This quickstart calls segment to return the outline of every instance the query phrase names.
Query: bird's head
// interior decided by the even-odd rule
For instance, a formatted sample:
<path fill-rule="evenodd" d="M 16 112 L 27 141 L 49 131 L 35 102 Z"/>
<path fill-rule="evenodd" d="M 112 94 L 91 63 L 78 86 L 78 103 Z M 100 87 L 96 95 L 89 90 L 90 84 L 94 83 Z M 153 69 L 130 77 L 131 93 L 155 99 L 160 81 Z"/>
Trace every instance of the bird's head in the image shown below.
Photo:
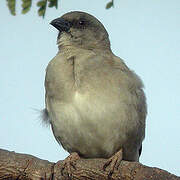
<path fill-rule="evenodd" d="M 110 43 L 107 31 L 106 30 L 101 22 L 93 16 L 84 12 L 74 11 L 65 14 L 59 18 L 53 20 L 50 24 L 54 26 L 57 30 L 58 28 L 59 34 L 57 39 L 57 43 L 60 49 L 61 48 L 68 46 L 72 46 L 87 49 L 110 49 Z"/>

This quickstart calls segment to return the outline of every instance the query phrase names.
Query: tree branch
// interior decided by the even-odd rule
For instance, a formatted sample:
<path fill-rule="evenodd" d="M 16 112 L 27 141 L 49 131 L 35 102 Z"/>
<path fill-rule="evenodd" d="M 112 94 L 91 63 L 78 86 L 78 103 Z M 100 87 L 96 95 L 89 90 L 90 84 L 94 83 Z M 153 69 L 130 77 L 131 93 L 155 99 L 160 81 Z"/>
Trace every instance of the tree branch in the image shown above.
<path fill-rule="evenodd" d="M 62 169 L 62 161 L 58 161 L 58 163 L 53 163 L 46 160 L 42 160 L 34 156 L 25 154 L 21 154 L 0 149 L 0 180 L 10 179 L 13 180 L 17 179 L 26 180 L 59 179 L 65 179 L 63 180 L 69 179 L 66 168 L 63 171 L 63 176 L 61 175 Z M 122 162 L 118 169 L 113 174 L 111 179 L 113 180 L 117 179 L 122 180 L 120 179 L 127 180 L 168 180 L 180 180 L 180 177 L 171 174 L 166 171 L 156 168 L 148 167 L 136 162 L 132 162 L 122 161 Z M 106 159 L 81 159 L 76 162 L 76 169 L 72 173 L 72 179 L 81 180 L 87 179 L 92 180 L 98 179 L 99 180 L 103 180 L 108 179 L 108 173 L 102 170 L 103 165 L 106 161 Z"/>

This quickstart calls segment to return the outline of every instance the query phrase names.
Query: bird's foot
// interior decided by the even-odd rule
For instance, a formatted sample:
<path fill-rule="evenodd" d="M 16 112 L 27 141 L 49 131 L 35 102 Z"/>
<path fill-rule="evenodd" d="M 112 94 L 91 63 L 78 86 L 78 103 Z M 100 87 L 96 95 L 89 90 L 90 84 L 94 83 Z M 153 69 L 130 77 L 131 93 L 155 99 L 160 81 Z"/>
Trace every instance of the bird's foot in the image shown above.
<path fill-rule="evenodd" d="M 122 160 L 123 154 L 123 153 L 121 148 L 117 153 L 108 159 L 103 166 L 103 170 L 106 171 L 106 169 L 109 165 L 108 173 L 108 176 L 111 177 L 115 169 L 119 169 L 118 168 Z"/>
<path fill-rule="evenodd" d="M 63 163 L 62 167 L 61 172 L 62 177 L 64 175 L 63 171 L 64 173 L 65 168 L 67 168 L 67 172 L 70 179 L 71 179 L 72 175 L 72 171 L 77 169 L 76 168 L 76 166 L 75 168 L 76 162 L 79 158 L 80 160 L 80 155 L 79 157 L 78 153 L 74 152 L 70 154 L 63 162 Z"/>

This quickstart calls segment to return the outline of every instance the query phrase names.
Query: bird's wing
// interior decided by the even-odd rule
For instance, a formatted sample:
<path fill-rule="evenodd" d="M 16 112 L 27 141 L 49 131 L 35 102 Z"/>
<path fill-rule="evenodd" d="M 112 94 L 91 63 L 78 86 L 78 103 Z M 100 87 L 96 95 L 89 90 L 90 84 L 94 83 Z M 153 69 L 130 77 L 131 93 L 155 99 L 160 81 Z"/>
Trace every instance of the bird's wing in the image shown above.
<path fill-rule="evenodd" d="M 146 98 L 143 89 L 143 84 L 140 78 L 134 72 L 129 69 L 123 61 L 123 60 L 118 57 L 115 57 L 115 68 L 120 69 L 120 70 L 126 78 L 124 78 L 127 82 L 127 84 L 126 84 L 132 98 L 131 99 L 131 104 L 132 108 L 136 110 L 138 116 L 139 122 L 138 120 L 139 126 L 139 130 L 140 130 L 138 135 L 140 139 L 139 143 L 140 141 L 141 143 L 144 138 L 145 134 L 145 122 L 147 111 Z M 142 150 L 138 151 L 141 152 L 141 151 Z M 141 147 L 140 149 L 142 149 Z"/>

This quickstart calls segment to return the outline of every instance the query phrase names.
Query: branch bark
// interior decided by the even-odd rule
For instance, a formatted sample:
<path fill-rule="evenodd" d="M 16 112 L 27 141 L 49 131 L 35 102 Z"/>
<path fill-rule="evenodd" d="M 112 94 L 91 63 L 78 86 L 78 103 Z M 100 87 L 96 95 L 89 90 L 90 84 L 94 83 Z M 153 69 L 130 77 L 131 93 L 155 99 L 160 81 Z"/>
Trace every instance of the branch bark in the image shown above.
<path fill-rule="evenodd" d="M 62 167 L 62 161 L 58 161 L 58 163 L 49 162 L 49 161 L 40 159 L 31 155 L 23 154 L 12 152 L 6 150 L 0 149 L 0 180 L 41 180 L 52 180 L 50 179 L 57 180 L 59 179 L 64 180 L 69 179 L 66 168 L 63 171 L 63 176 L 61 175 Z M 121 165 L 119 166 L 118 170 L 115 171 L 110 179 L 113 180 L 180 180 L 180 178 L 161 169 L 148 167 L 136 162 L 132 162 L 122 161 Z M 93 180 L 97 179 L 100 180 L 104 180 L 108 179 L 108 173 L 102 170 L 103 165 L 106 161 L 106 159 L 81 159 L 76 162 L 76 169 L 72 173 L 72 179 L 79 180 L 85 180 L 83 179 Z"/>

